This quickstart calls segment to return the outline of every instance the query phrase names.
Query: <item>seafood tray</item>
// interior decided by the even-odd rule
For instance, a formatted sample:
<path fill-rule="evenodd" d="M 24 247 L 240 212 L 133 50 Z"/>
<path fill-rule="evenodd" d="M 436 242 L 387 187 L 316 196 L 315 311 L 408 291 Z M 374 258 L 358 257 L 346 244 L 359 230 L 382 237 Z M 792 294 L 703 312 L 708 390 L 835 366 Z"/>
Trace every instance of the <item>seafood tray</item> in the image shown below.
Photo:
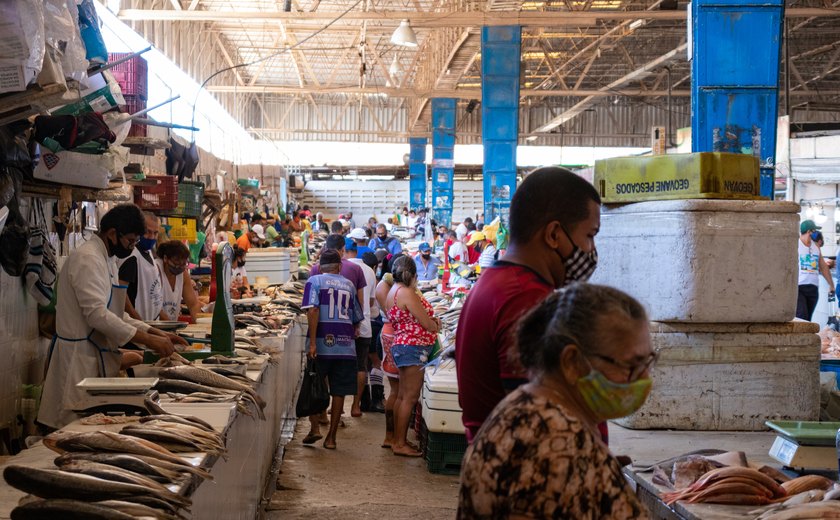
<path fill-rule="evenodd" d="M 143 393 L 149 390 L 158 382 L 158 378 L 126 378 L 116 377 L 114 378 L 86 378 L 79 382 L 76 386 L 85 390 L 90 393 L 125 394 L 130 394 Z"/>

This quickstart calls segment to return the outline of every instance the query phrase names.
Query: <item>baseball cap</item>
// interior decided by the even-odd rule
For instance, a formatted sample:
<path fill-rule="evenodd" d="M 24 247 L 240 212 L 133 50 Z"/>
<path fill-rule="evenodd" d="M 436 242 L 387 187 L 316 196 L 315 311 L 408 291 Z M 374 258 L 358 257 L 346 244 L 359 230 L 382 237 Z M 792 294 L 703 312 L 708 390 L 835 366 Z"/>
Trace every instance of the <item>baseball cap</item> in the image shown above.
<path fill-rule="evenodd" d="M 471 233 L 469 240 L 467 243 L 467 246 L 473 245 L 476 242 L 480 240 L 486 240 L 486 237 L 484 233 L 476 231 L 476 232 Z"/>
<path fill-rule="evenodd" d="M 355 242 L 352 238 L 348 237 L 346 238 L 345 239 L 345 250 L 350 251 L 356 251 L 359 249 L 358 248 Z"/>
<path fill-rule="evenodd" d="M 348 234 L 349 238 L 363 240 L 367 239 L 367 235 L 364 229 L 360 228 L 355 228 Z"/>
<path fill-rule="evenodd" d="M 266 238 L 264 233 L 264 229 L 262 225 L 258 224 L 256 224 L 252 226 L 252 230 L 262 241 Z"/>
<path fill-rule="evenodd" d="M 816 225 L 814 221 L 809 219 L 810 220 L 804 220 L 800 225 L 800 234 L 803 234 L 807 232 L 823 229 L 821 227 Z"/>
<path fill-rule="evenodd" d="M 422 242 L 418 247 L 418 250 L 421 252 L 426 252 L 431 250 L 431 249 L 430 245 L 426 242 Z"/>

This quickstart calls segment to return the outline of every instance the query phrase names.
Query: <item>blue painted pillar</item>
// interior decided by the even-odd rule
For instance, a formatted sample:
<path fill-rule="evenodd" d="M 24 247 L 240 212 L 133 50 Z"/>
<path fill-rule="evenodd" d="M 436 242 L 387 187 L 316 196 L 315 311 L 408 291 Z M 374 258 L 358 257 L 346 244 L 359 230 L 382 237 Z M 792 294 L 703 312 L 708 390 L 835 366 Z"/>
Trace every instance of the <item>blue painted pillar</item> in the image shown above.
<path fill-rule="evenodd" d="M 410 148 L 408 169 L 409 175 L 409 207 L 416 210 L 420 208 L 426 207 L 427 175 L 427 170 L 425 161 L 426 153 L 427 138 L 414 137 L 409 139 Z"/>
<path fill-rule="evenodd" d="M 691 45 L 689 57 L 692 61 L 691 87 L 692 121 L 692 152 L 726 152 L 752 154 L 759 158 L 761 170 L 761 194 L 772 199 L 774 182 L 779 72 L 784 6 L 784 0 L 694 0 L 691 5 L 690 35 Z"/>
<path fill-rule="evenodd" d="M 452 217 L 454 186 L 454 148 L 455 144 L 456 104 L 457 100 L 453 98 L 432 98 L 432 141 L 433 149 L 432 172 L 432 215 L 438 225 L 450 226 Z"/>
<path fill-rule="evenodd" d="M 520 86 L 521 26 L 482 27 L 481 53 L 482 83 L 482 135 L 484 154 L 483 172 L 485 221 L 489 222 L 498 215 L 507 224 L 511 199 L 516 187 L 516 152 L 518 141 L 519 95 Z"/>

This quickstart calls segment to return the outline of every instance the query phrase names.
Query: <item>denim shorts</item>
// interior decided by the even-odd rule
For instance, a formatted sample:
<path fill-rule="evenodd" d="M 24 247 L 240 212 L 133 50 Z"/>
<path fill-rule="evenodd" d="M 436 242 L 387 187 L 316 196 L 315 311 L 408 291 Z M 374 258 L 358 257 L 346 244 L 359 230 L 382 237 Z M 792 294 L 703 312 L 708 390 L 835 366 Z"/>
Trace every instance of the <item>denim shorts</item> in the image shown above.
<path fill-rule="evenodd" d="M 398 368 L 414 366 L 424 366 L 429 360 L 429 355 L 432 350 L 432 345 L 423 346 L 415 345 L 404 345 L 396 344 L 391 347 L 391 353 L 395 363 Z"/>

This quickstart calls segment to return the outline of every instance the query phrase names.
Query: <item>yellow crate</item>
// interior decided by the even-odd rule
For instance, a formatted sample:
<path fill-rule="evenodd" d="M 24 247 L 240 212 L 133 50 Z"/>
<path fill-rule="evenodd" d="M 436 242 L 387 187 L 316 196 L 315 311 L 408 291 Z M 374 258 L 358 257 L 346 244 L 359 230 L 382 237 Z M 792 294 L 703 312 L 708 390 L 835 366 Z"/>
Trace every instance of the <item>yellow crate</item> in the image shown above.
<path fill-rule="evenodd" d="M 187 241 L 193 243 L 197 241 L 197 223 L 196 219 L 175 217 L 169 217 L 166 222 L 170 226 L 169 235 L 170 239 L 175 240 Z"/>
<path fill-rule="evenodd" d="M 750 155 L 740 154 L 704 152 L 700 153 L 614 158 L 596 161 L 594 183 L 604 203 L 624 203 L 657 200 L 690 199 L 727 199 L 760 200 L 759 165 L 758 159 Z"/>

